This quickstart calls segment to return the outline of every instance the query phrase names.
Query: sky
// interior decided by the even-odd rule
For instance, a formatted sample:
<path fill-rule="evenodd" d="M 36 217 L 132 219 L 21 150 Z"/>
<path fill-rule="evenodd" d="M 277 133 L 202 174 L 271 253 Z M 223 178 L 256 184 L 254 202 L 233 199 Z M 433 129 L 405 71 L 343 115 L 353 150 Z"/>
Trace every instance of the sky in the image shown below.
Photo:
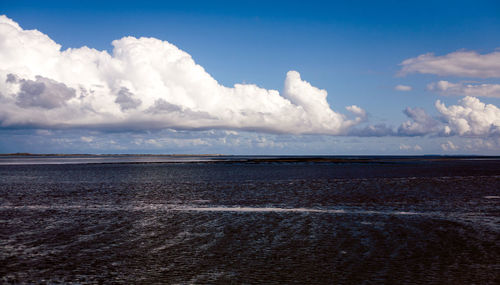
<path fill-rule="evenodd" d="M 0 6 L 0 153 L 187 153 L 317 155 L 399 155 L 453 154 L 500 155 L 500 3 L 495 1 L 24 1 L 1 0 Z"/>

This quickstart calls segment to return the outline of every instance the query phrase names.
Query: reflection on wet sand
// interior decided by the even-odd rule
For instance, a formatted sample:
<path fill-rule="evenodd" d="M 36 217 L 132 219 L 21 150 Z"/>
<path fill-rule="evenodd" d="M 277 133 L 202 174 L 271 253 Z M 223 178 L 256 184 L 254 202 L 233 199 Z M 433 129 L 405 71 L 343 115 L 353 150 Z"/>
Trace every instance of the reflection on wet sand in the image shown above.
<path fill-rule="evenodd" d="M 141 283 L 200 284 L 226 283 L 247 284 L 358 284 L 364 283 L 395 284 L 498 284 L 499 277 L 500 246 L 498 240 L 500 229 L 499 200 L 500 178 L 500 161 L 410 161 L 385 163 L 291 162 L 287 159 L 280 162 L 226 162 L 222 163 L 22 165 L 0 166 L 0 283 Z"/>

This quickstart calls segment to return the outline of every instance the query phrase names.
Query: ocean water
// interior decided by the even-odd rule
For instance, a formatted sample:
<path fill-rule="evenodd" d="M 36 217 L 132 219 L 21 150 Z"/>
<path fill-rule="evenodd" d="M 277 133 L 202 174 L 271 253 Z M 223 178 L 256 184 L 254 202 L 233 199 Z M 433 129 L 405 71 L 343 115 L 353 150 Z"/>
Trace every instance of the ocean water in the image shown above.
<path fill-rule="evenodd" d="M 0 283 L 17 283 L 230 284 L 500 284 L 500 158 L 398 157 L 247 157 L 90 156 L 69 157 L 0 157 Z"/>

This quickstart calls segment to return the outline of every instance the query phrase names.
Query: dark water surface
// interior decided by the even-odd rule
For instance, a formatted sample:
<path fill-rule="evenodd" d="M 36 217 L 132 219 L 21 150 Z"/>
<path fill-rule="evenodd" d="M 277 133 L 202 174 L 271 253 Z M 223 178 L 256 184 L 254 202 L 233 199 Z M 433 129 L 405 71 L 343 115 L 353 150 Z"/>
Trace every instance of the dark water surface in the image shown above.
<path fill-rule="evenodd" d="M 138 160 L 128 158 L 91 164 L 67 163 L 71 159 L 43 164 L 45 157 L 33 159 L 0 158 L 0 213 L 0 283 L 78 283 L 257 284 L 500 284 L 500 158 L 421 158 L 375 157 L 367 158 L 217 157 L 183 158 L 175 160 L 153 158 Z"/>

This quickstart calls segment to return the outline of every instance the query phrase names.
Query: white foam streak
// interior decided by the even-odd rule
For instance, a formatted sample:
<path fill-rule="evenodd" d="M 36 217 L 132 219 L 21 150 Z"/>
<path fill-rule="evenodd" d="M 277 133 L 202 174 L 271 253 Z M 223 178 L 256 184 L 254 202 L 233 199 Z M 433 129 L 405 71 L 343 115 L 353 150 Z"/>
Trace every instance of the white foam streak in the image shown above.
<path fill-rule="evenodd" d="M 95 205 L 53 205 L 49 206 L 43 205 L 36 205 L 16 206 L 6 205 L 0 206 L 0 210 L 85 210 L 110 211 L 165 211 L 188 212 L 213 212 L 268 213 L 318 213 L 341 214 L 364 214 L 369 215 L 373 214 L 378 215 L 428 215 L 432 213 L 397 211 L 385 211 L 363 210 L 330 209 L 312 208 L 306 208 L 302 207 L 296 208 L 268 207 L 227 207 L 223 206 L 201 207 L 186 206 L 177 204 L 145 204 L 147 205 L 127 206 Z"/>

